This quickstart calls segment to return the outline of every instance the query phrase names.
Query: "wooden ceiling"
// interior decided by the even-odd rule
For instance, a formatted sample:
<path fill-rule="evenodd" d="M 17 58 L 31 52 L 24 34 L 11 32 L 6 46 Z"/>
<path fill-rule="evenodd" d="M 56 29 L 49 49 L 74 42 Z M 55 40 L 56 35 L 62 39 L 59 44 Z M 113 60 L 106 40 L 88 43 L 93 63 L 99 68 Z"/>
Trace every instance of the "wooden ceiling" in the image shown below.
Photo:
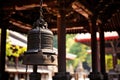
<path fill-rule="evenodd" d="M 105 31 L 118 31 L 120 34 L 120 1 L 118 0 L 43 0 L 42 9 L 43 7 L 43 15 L 45 20 L 48 24 L 48 28 L 52 30 L 55 35 L 57 32 L 57 15 L 59 14 L 59 10 L 62 8 L 65 14 L 66 24 L 66 33 L 83 33 L 90 32 L 89 21 L 90 18 L 88 17 L 91 16 L 96 15 L 97 19 L 97 23 L 98 23 L 102 23 Z M 40 0 L 1 0 L 0 3 L 1 7 L 0 8 L 1 23 L 2 22 L 6 25 L 8 29 L 14 30 L 23 33 L 27 33 L 27 31 L 31 29 L 34 22 L 39 18 L 40 4 Z M 1 25 L 0 27 L 6 27 L 2 25 Z M 100 25 L 98 24 L 97 28 Z"/>

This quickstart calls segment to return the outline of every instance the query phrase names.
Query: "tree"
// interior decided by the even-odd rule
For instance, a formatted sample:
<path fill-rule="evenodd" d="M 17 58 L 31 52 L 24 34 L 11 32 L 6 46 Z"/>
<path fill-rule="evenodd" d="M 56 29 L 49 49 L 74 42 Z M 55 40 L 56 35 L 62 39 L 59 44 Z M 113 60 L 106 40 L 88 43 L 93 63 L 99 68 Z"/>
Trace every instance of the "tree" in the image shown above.
<path fill-rule="evenodd" d="M 58 41 L 57 35 L 54 35 L 53 40 L 53 46 L 56 48 L 58 48 L 58 44 L 57 41 L 58 43 L 57 39 Z"/>
<path fill-rule="evenodd" d="M 106 54 L 105 56 L 106 66 L 106 70 L 109 71 L 110 69 L 114 69 L 113 68 L 112 55 L 110 54 Z"/>
<path fill-rule="evenodd" d="M 74 59 L 76 60 L 68 60 L 67 62 L 67 66 L 71 65 L 71 63 L 74 67 L 74 68 L 80 63 L 78 62 L 82 62 L 86 61 L 90 67 L 91 65 L 91 54 L 88 54 L 87 51 L 88 50 L 91 48 L 81 43 L 79 43 L 75 42 L 74 37 L 77 35 L 75 34 L 67 34 L 66 37 L 66 53 L 71 53 L 76 55 L 78 56 Z M 56 49 L 58 45 L 57 44 L 57 35 L 55 35 L 54 38 L 54 46 Z"/>
<path fill-rule="evenodd" d="M 24 51 L 25 52 L 27 48 L 23 46 L 20 46 L 11 44 L 11 40 L 10 42 L 9 37 L 10 36 L 8 30 L 7 32 L 7 36 L 6 40 L 7 38 L 6 43 L 6 61 L 12 64 L 16 63 L 14 64 L 18 63 L 18 59 L 23 53 L 24 55 Z M 0 34 L 1 34 L 1 30 L 0 29 Z M 0 36 L 1 39 L 1 35 Z M 1 41 L 0 40 L 0 42 L 1 42 Z M 0 45 L 0 47 L 1 47 L 1 46 Z"/>
<path fill-rule="evenodd" d="M 65 50 L 69 53 L 72 53 L 78 56 L 75 58 L 77 59 L 70 61 L 69 60 L 67 64 L 70 65 L 68 64 L 73 64 L 74 68 L 75 67 L 81 62 L 82 62 L 86 61 L 89 65 L 90 67 L 91 63 L 91 55 L 87 53 L 87 49 L 88 50 L 91 48 L 81 43 L 78 43 L 74 41 L 75 34 L 70 34 L 66 36 L 66 44 L 67 50 Z"/>
<path fill-rule="evenodd" d="M 9 41 L 9 36 L 10 36 L 8 31 L 7 30 L 7 35 L 6 48 L 6 56 L 11 56 L 18 57 L 24 53 L 26 51 L 27 47 L 23 46 L 20 46 L 12 44 L 10 40 Z"/>
<path fill-rule="evenodd" d="M 6 48 L 6 56 L 11 56 L 18 57 L 23 54 L 26 50 L 26 47 L 16 46 L 18 45 L 13 45 L 8 42 L 7 41 Z"/>

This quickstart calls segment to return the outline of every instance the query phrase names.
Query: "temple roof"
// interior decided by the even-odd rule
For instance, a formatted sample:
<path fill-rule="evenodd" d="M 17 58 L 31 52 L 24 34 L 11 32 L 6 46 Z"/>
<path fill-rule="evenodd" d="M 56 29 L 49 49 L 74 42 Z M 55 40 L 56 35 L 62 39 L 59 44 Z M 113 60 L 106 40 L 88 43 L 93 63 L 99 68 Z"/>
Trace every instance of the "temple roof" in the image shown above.
<path fill-rule="evenodd" d="M 54 34 L 57 34 L 57 15 L 59 14 L 59 10 L 63 10 L 65 15 L 66 23 L 66 33 L 83 33 L 90 32 L 89 21 L 90 16 L 96 15 L 97 19 L 97 22 L 96 22 L 98 26 L 102 23 L 102 24 L 104 31 L 118 31 L 119 34 L 120 30 L 120 1 L 118 0 L 51 0 L 43 0 L 42 9 L 43 7 L 43 15 L 45 20 L 48 24 L 48 28 L 52 30 Z M 13 30 L 23 33 L 25 33 L 32 28 L 34 22 L 39 18 L 40 4 L 40 0 L 1 0 L 0 4 L 1 6 L 0 11 L 1 9 L 0 13 L 2 16 L 2 20 L 5 25 L 6 23 L 7 28 Z M 2 25 L 1 27 L 3 27 Z"/>
<path fill-rule="evenodd" d="M 118 33 L 115 31 L 111 31 L 113 32 L 104 32 L 105 48 L 106 53 L 113 53 L 114 49 L 116 49 L 116 53 L 119 53 L 120 51 L 120 42 L 119 38 L 120 40 Z M 74 39 L 76 42 L 84 44 L 88 46 L 91 46 L 91 34 L 89 33 L 80 33 L 82 34 L 77 34 Z M 99 33 L 97 33 L 97 41 L 98 43 L 97 44 L 101 43 L 99 42 L 100 38 L 99 37 Z"/>

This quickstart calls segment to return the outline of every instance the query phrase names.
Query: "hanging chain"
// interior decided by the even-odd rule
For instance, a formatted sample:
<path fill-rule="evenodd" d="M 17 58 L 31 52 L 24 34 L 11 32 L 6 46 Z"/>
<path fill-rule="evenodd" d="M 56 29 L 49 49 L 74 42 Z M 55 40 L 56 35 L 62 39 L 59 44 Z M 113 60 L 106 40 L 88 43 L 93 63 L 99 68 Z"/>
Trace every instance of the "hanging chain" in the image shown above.
<path fill-rule="evenodd" d="M 33 28 L 41 28 L 39 27 L 43 28 L 47 28 L 48 24 L 47 26 L 47 22 L 45 22 L 44 18 L 43 20 L 43 16 L 42 12 L 43 14 L 42 6 L 43 0 L 40 0 L 40 12 L 39 10 L 40 15 L 39 19 L 35 22 L 34 21 Z"/>
<path fill-rule="evenodd" d="M 43 0 L 40 0 L 40 17 L 44 18 L 43 17 L 43 13 L 42 15 L 43 11 L 42 8 Z"/>

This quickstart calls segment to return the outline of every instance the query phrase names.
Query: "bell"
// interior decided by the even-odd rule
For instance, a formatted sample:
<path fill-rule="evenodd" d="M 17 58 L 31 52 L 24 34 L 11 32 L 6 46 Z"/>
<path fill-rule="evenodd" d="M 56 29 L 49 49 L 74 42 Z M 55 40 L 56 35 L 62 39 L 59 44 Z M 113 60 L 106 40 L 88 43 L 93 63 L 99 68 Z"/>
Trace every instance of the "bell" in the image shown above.
<path fill-rule="evenodd" d="M 35 22 L 33 26 L 35 27 L 29 31 L 28 34 L 27 50 L 24 55 L 23 62 L 23 64 L 30 65 L 56 65 L 57 63 L 57 57 L 54 51 L 53 50 L 53 34 L 47 27 L 47 23 L 41 18 L 39 19 Z"/>

